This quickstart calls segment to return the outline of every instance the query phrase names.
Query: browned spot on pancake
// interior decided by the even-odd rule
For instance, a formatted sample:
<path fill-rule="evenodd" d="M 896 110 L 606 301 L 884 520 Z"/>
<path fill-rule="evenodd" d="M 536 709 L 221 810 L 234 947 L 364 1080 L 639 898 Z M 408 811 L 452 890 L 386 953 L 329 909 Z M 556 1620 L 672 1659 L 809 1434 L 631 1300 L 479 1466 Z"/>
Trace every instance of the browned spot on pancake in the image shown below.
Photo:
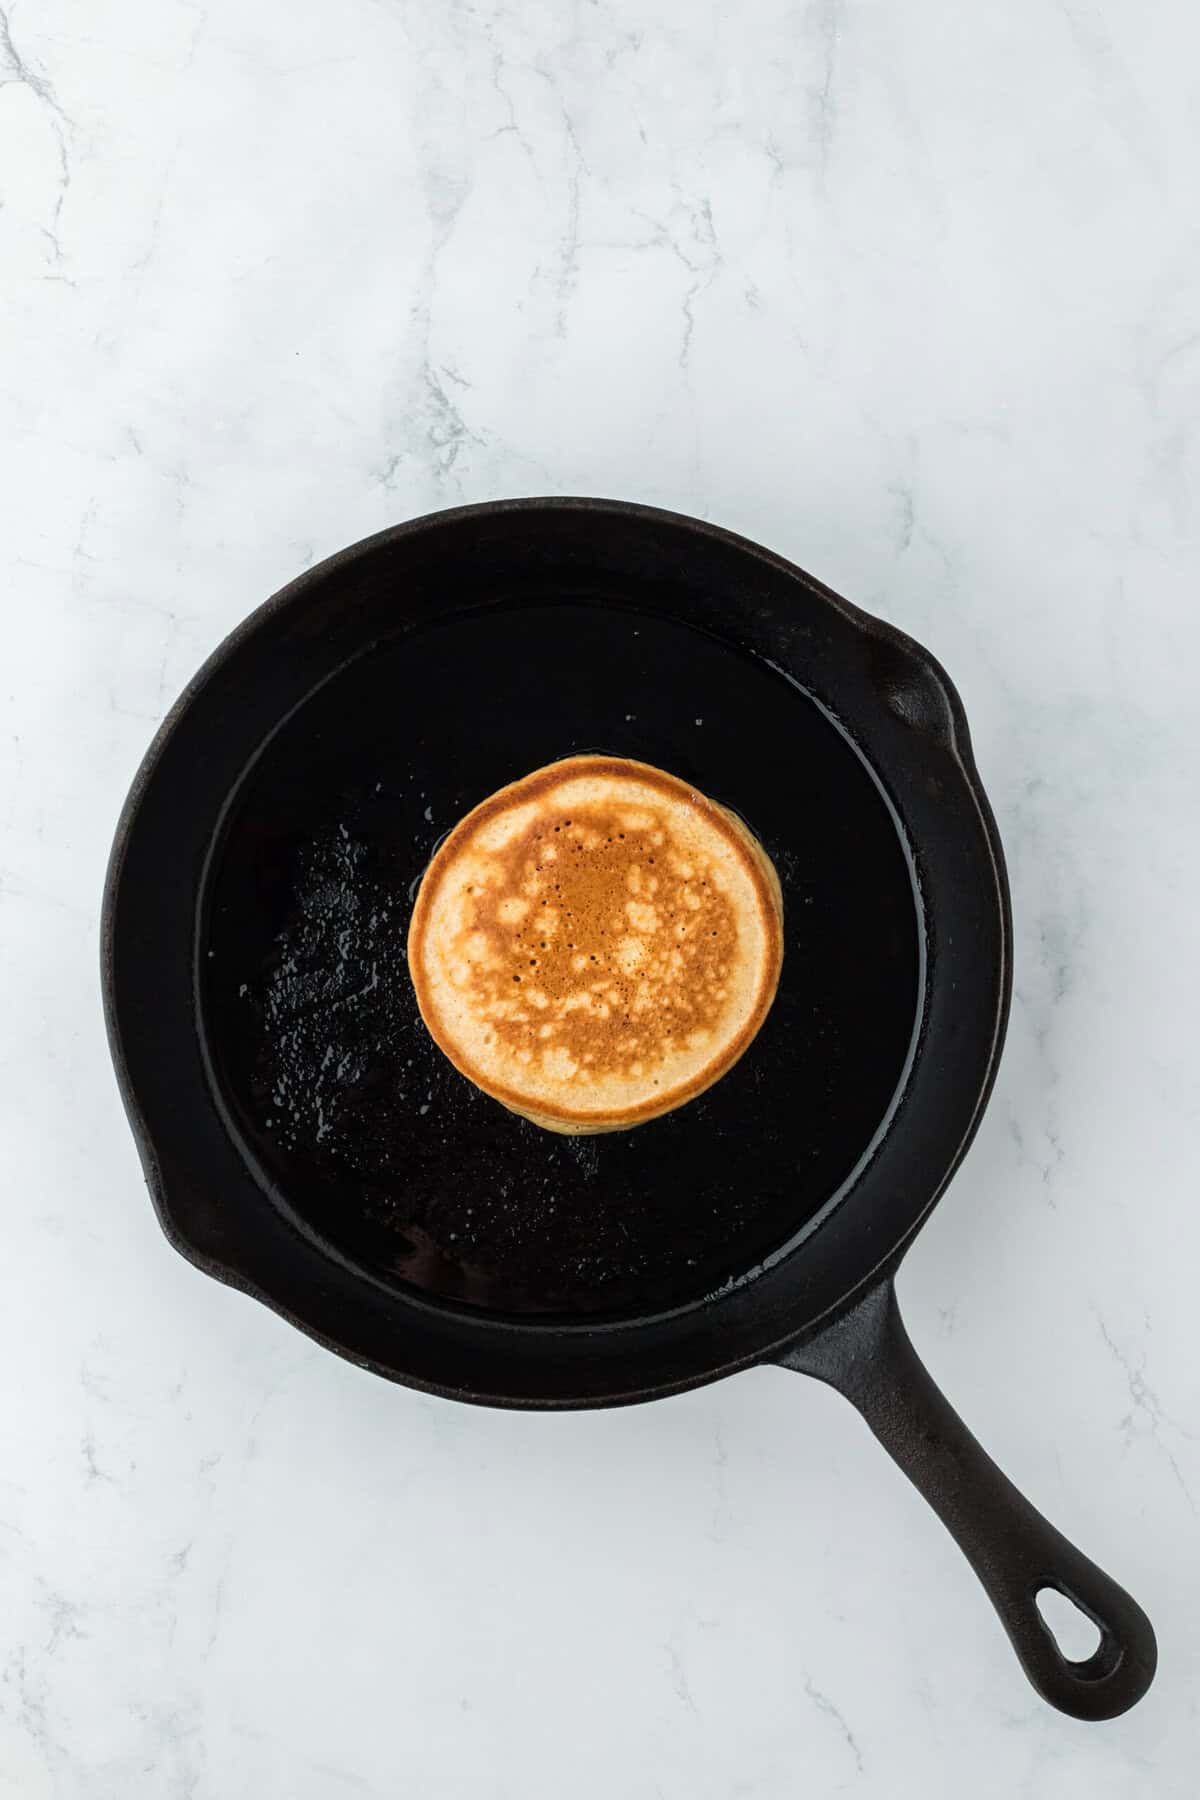
<path fill-rule="evenodd" d="M 544 817 L 492 859 L 498 879 L 471 899 L 457 948 L 472 962 L 479 1003 L 503 1043 L 514 1053 L 564 1052 L 562 1076 L 584 1080 L 609 1071 L 641 1073 L 638 1062 L 655 1063 L 684 1042 L 699 1043 L 718 1023 L 737 932 L 731 908 L 693 852 L 684 860 L 658 817 L 617 812 L 577 811 L 570 817 Z"/>

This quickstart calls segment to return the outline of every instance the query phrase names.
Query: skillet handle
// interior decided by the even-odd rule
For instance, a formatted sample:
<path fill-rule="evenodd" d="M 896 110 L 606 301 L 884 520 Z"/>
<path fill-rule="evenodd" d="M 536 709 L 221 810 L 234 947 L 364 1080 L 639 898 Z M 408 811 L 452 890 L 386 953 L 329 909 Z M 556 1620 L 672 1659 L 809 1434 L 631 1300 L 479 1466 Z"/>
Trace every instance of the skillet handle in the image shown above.
<path fill-rule="evenodd" d="M 854 1405 L 889 1454 L 942 1519 L 987 1591 L 1029 1680 L 1047 1702 L 1073 1717 L 1090 1720 L 1113 1718 L 1133 1706 L 1151 1685 L 1158 1657 L 1151 1622 L 1132 1597 L 1063 1537 L 1014 1487 L 959 1419 L 918 1358 L 901 1320 L 892 1281 L 888 1278 L 829 1327 L 775 1359 L 782 1365 L 826 1381 Z M 1065 1658 L 1037 1609 L 1036 1594 L 1049 1587 L 1070 1599 L 1100 1629 L 1100 1642 L 1092 1657 L 1078 1663 Z"/>

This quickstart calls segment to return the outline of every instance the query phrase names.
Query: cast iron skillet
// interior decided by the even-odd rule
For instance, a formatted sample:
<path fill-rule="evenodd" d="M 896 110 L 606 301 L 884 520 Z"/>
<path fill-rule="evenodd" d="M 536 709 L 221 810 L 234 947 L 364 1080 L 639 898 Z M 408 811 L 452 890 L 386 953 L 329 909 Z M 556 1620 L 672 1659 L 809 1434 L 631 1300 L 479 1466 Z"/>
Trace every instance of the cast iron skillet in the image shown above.
<path fill-rule="evenodd" d="M 987 1457 L 926 1375 L 902 1327 L 892 1285 L 901 1257 L 971 1142 L 996 1069 L 1010 997 L 1010 918 L 1002 854 L 956 691 L 931 655 L 768 552 L 709 525 L 645 508 L 592 500 L 526 500 L 444 512 L 380 534 L 309 571 L 249 618 L 210 659 L 163 725 L 136 779 L 117 832 L 106 892 L 102 972 L 113 1057 L 159 1219 L 173 1245 L 205 1272 L 255 1295 L 328 1347 L 385 1376 L 458 1400 L 549 1409 L 651 1400 L 766 1361 L 810 1373 L 842 1391 L 948 1526 L 987 1590 L 1032 1684 L 1053 1705 L 1083 1719 L 1119 1715 L 1146 1691 L 1157 1660 L 1153 1630 L 1138 1604 L 1037 1514 Z M 412 891 L 440 835 L 485 794 L 551 760 L 584 749 L 631 755 L 667 769 L 741 812 L 775 859 L 785 891 L 786 950 L 780 996 L 750 1054 L 696 1103 L 628 1134 L 561 1140 L 509 1114 L 463 1081 L 430 1044 L 415 1010 L 403 955 Z M 1034 1603 L 1046 1587 L 1065 1593 L 1100 1629 L 1099 1649 L 1084 1663 L 1064 1659 Z"/>

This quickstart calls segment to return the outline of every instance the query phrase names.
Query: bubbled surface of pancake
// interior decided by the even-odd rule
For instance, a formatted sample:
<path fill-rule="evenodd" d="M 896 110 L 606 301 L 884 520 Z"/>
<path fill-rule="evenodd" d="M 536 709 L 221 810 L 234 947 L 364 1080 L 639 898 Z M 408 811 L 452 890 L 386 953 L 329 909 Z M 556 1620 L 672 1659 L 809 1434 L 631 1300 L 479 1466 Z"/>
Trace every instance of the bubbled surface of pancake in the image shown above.
<path fill-rule="evenodd" d="M 768 1010 L 778 977 L 781 939 L 777 880 L 765 854 L 737 819 L 678 780 L 647 766 L 616 759 L 579 758 L 539 771 L 483 803 L 452 832 L 426 873 L 410 931 L 409 957 L 422 1014 L 434 1038 L 460 1069 L 497 1098 L 552 1128 L 616 1128 L 671 1109 L 716 1080 L 745 1049 Z"/>

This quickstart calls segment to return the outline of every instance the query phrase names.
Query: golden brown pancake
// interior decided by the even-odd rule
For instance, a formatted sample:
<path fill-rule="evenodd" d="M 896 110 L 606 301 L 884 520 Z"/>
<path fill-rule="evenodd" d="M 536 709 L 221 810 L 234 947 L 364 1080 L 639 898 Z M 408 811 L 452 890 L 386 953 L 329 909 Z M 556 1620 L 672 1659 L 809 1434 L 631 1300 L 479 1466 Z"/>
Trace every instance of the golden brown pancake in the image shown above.
<path fill-rule="evenodd" d="M 408 937 L 409 965 L 422 1017 L 436 1043 L 465 1076 L 503 1104 L 549 1130 L 576 1135 L 630 1128 L 690 1101 L 724 1075 L 750 1045 L 775 997 L 782 957 L 782 896 L 774 866 L 741 819 L 676 778 L 646 764 L 612 757 L 579 756 L 541 768 L 483 801 L 446 837 L 422 879 Z"/>

